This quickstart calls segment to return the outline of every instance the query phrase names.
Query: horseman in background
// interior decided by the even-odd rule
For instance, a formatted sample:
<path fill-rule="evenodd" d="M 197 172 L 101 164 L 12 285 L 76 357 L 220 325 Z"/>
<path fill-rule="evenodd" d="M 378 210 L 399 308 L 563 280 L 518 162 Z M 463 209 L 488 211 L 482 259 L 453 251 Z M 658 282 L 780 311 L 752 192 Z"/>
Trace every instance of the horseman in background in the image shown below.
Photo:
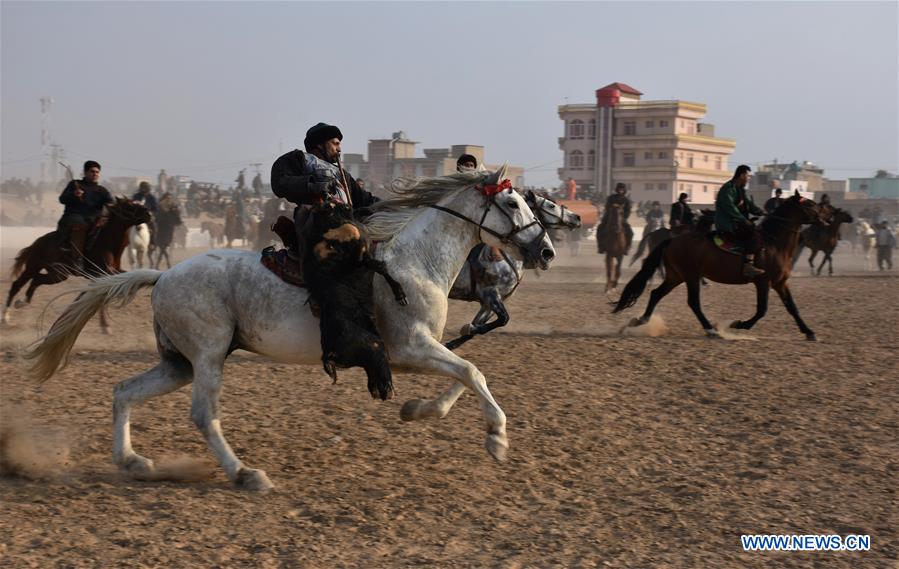
<path fill-rule="evenodd" d="M 156 239 L 156 225 L 155 220 L 158 213 L 158 204 L 156 198 L 152 193 L 150 184 L 145 181 L 141 181 L 138 190 L 132 197 L 132 201 L 142 204 L 150 212 L 152 219 L 148 226 L 150 234 L 150 245 L 155 247 Z"/>
<path fill-rule="evenodd" d="M 612 211 L 613 206 L 618 205 L 622 207 L 622 220 L 626 239 L 625 254 L 629 251 L 633 237 L 633 230 L 627 221 L 631 212 L 631 201 L 626 197 L 627 189 L 624 183 L 620 182 L 616 184 L 614 193 L 608 197 L 603 213 L 603 217 L 597 232 L 598 253 L 605 253 L 605 243 L 608 237 L 606 234 L 608 225 L 609 217 Z"/>
<path fill-rule="evenodd" d="M 671 206 L 669 218 L 670 227 L 673 234 L 679 234 L 683 232 L 693 225 L 694 221 L 694 213 L 687 203 L 689 199 L 689 194 L 682 192 L 679 196 L 678 200 Z"/>
<path fill-rule="evenodd" d="M 294 219 L 300 247 L 303 247 L 302 229 L 313 206 L 325 203 L 334 202 L 347 204 L 352 208 L 366 208 L 379 200 L 373 195 L 359 187 L 353 177 L 339 166 L 339 159 L 343 135 L 338 127 L 324 123 L 318 123 L 307 131 L 304 143 L 305 152 L 298 150 L 291 151 L 278 158 L 272 166 L 271 177 L 272 190 L 275 195 L 297 205 L 294 212 Z"/>
<path fill-rule="evenodd" d="M 105 222 L 105 207 L 114 201 L 108 190 L 104 187 L 98 184 L 101 168 L 99 162 L 89 160 L 84 163 L 84 177 L 81 181 L 71 180 L 58 199 L 65 207 L 64 212 L 58 224 L 58 231 L 63 241 L 61 249 L 68 252 L 73 266 L 79 271 L 84 272 L 84 256 L 88 233 Z"/>
<path fill-rule="evenodd" d="M 716 198 L 715 209 L 715 225 L 718 231 L 743 245 L 745 252 L 744 257 L 743 276 L 752 279 L 765 273 L 763 269 L 757 268 L 753 265 L 755 254 L 761 245 L 761 238 L 749 216 L 761 216 L 765 213 L 756 206 L 746 190 L 751 176 L 751 168 L 746 165 L 740 165 L 736 169 L 733 177 L 720 188 Z"/>

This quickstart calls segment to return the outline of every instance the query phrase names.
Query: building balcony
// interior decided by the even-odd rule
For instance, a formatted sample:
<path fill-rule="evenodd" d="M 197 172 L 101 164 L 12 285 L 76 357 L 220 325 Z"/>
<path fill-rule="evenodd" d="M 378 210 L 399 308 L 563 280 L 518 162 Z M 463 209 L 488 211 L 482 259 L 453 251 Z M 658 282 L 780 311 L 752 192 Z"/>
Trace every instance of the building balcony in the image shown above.
<path fill-rule="evenodd" d="M 566 137 L 559 137 L 558 140 L 559 149 L 564 150 L 564 144 L 567 139 Z"/>

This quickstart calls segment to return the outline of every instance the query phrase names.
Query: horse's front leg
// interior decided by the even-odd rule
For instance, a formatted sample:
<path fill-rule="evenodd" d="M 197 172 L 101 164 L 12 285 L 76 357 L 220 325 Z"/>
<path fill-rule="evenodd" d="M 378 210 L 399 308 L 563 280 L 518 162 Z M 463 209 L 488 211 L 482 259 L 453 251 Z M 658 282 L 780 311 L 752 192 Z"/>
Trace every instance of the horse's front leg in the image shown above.
<path fill-rule="evenodd" d="M 471 322 L 463 326 L 460 332 L 460 336 L 445 343 L 444 346 L 451 350 L 455 350 L 479 333 L 479 328 L 488 321 L 493 312 L 482 297 L 481 303 L 481 307 L 479 311 Z"/>
<path fill-rule="evenodd" d="M 24 273 L 15 280 L 11 286 L 5 306 L 3 311 L 2 322 L 6 324 L 10 323 L 9 309 L 12 302 L 19 290 L 33 277 L 27 271 Z M 17 308 L 19 307 L 17 302 Z"/>
<path fill-rule="evenodd" d="M 431 336 L 418 336 L 400 349 L 398 353 L 392 354 L 392 360 L 399 364 L 406 364 L 421 372 L 453 377 L 459 382 L 453 385 L 436 400 L 415 399 L 406 402 L 401 409 L 401 418 L 406 421 L 435 416 L 444 417 L 466 387 L 474 391 L 479 400 L 486 423 L 487 436 L 485 442 L 485 446 L 489 454 L 498 460 L 504 459 L 509 446 L 506 431 L 506 416 L 494 399 L 487 386 L 485 377 L 473 364 L 457 356 Z"/>
<path fill-rule="evenodd" d="M 815 271 L 814 260 L 816 256 L 818 251 L 817 250 L 813 250 L 810 255 L 810 256 L 808 260 L 809 265 L 812 276 L 816 275 L 815 274 Z"/>
<path fill-rule="evenodd" d="M 793 316 L 802 333 L 805 334 L 807 340 L 812 341 L 816 341 L 816 335 L 804 322 L 800 316 L 788 286 L 785 281 L 773 286 L 773 287 L 780 297 L 790 315 Z"/>

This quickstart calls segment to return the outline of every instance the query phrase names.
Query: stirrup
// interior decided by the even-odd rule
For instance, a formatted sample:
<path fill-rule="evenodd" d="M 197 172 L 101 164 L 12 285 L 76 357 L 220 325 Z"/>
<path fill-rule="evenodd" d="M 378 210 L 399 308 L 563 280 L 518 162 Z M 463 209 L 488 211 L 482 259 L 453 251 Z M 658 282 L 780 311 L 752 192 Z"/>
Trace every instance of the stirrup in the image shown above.
<path fill-rule="evenodd" d="M 765 274 L 764 270 L 756 267 L 748 262 L 744 264 L 742 273 L 744 277 L 749 278 L 754 278 Z"/>

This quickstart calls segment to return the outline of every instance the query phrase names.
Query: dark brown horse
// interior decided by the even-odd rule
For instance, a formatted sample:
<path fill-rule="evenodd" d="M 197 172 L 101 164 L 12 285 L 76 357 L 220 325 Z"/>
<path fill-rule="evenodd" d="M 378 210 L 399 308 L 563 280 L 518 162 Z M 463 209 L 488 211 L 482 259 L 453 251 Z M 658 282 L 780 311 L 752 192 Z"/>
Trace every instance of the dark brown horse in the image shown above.
<path fill-rule="evenodd" d="M 625 231 L 622 204 L 613 204 L 608 214 L 607 221 L 608 226 L 604 228 L 604 238 L 605 262 L 607 277 L 605 291 L 608 292 L 617 288 L 621 273 L 621 267 L 627 247 L 627 237 Z"/>
<path fill-rule="evenodd" d="M 756 265 L 764 269 L 765 273 L 751 280 L 742 276 L 743 256 L 723 251 L 703 232 L 689 232 L 661 243 L 649 256 L 638 273 L 626 286 L 613 311 L 618 312 L 635 304 L 652 275 L 663 261 L 666 268 L 666 276 L 661 285 L 652 291 L 648 305 L 642 316 L 631 321 L 632 326 L 646 324 L 658 303 L 679 284 L 686 282 L 688 290 L 688 304 L 708 335 L 718 337 L 719 333 L 702 313 L 700 301 L 700 279 L 704 277 L 723 284 L 754 284 L 757 292 L 756 314 L 747 321 L 737 321 L 731 324 L 732 328 L 749 329 L 767 313 L 769 287 L 775 290 L 807 339 L 815 341 L 815 334 L 802 320 L 787 284 L 792 264 L 792 257 L 798 242 L 800 227 L 804 224 L 819 222 L 825 223 L 816 204 L 796 194 L 782 203 L 773 214 L 767 217 L 761 224 L 761 232 L 764 239 L 764 251 L 756 255 Z"/>
<path fill-rule="evenodd" d="M 839 208 L 829 208 L 829 213 L 822 208 L 822 214 L 828 220 L 829 226 L 815 225 L 806 228 L 800 232 L 799 244 L 793 259 L 793 266 L 799 258 L 804 247 L 810 248 L 811 252 L 808 261 L 812 274 L 820 275 L 825 262 L 829 262 L 829 275 L 833 275 L 832 254 L 836 247 L 840 238 L 839 228 L 842 223 L 850 223 L 854 220 L 848 212 Z M 824 255 L 816 273 L 814 266 L 814 259 L 819 251 L 823 251 Z"/>
<path fill-rule="evenodd" d="M 30 303 L 36 288 L 43 285 L 60 283 L 73 275 L 77 276 L 94 277 L 106 274 L 121 272 L 121 256 L 128 241 L 128 229 L 133 226 L 150 222 L 150 213 L 144 206 L 124 198 L 116 198 L 115 203 L 109 206 L 109 218 L 106 224 L 98 230 L 96 234 L 88 238 L 88 245 L 84 261 L 84 271 L 80 271 L 71 265 L 71 260 L 68 254 L 60 250 L 61 238 L 56 230 L 40 237 L 31 245 L 21 250 L 16 256 L 12 274 L 15 279 L 10 289 L 3 314 L 3 323 L 9 323 L 9 308 L 16 295 L 24 285 L 31 281 L 26 293 L 25 303 L 16 302 L 17 308 Z"/>

